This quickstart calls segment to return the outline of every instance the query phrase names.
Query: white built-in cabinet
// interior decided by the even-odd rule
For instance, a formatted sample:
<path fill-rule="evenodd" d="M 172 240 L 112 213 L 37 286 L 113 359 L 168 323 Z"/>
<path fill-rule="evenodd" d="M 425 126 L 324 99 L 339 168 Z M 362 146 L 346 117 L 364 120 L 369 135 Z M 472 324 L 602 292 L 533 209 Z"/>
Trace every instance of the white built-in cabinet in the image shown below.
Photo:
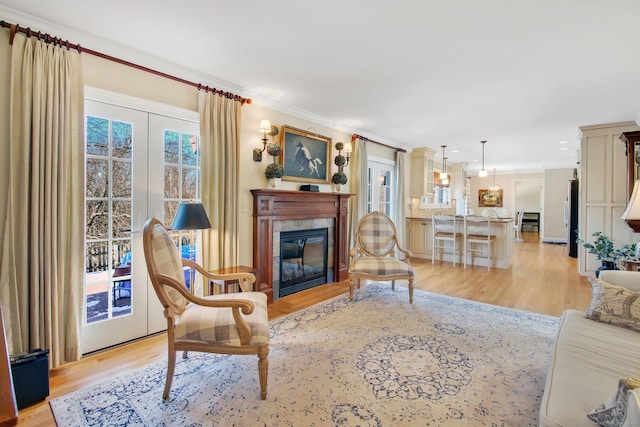
<path fill-rule="evenodd" d="M 419 148 L 412 151 L 411 156 L 411 172 L 410 189 L 411 197 L 421 198 L 427 196 L 432 196 L 434 191 L 433 188 L 433 175 L 434 169 L 433 162 L 435 150 L 428 148 Z"/>
<path fill-rule="evenodd" d="M 626 147 L 624 142 L 619 139 L 622 132 L 635 131 L 640 129 L 634 121 L 601 125 L 587 126 L 580 127 L 582 139 L 581 146 L 579 235 L 582 240 L 590 242 L 594 241 L 592 233 L 599 231 L 614 240 L 616 248 L 624 244 L 634 243 L 632 229 L 620 218 L 626 207 L 628 194 L 627 185 L 627 168 Z M 599 260 L 580 246 L 579 251 L 579 270 L 581 274 L 591 274 L 601 265 Z"/>
<path fill-rule="evenodd" d="M 408 249 L 412 251 L 412 256 L 418 258 L 431 258 L 432 244 L 432 224 L 430 218 L 420 219 L 422 218 L 409 218 L 407 221 L 407 235 Z"/>

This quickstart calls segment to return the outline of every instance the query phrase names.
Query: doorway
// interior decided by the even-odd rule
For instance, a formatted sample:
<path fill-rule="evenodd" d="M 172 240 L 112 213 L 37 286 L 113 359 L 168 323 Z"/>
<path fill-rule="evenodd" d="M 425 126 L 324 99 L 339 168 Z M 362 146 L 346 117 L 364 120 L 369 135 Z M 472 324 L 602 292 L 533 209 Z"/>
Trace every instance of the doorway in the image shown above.
<path fill-rule="evenodd" d="M 544 199 L 543 189 L 544 179 L 526 179 L 524 180 L 515 180 L 514 183 L 514 215 L 520 211 L 524 211 L 526 217 L 523 221 L 523 227 L 522 231 L 533 231 L 539 233 L 544 219 L 542 214 Z"/>

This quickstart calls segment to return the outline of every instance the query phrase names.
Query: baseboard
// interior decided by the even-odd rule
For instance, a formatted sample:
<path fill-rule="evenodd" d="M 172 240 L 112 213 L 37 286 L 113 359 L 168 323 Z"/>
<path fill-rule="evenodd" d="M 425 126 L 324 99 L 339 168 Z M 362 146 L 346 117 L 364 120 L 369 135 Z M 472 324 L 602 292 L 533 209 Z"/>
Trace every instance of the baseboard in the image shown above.
<path fill-rule="evenodd" d="M 567 244 L 567 239 L 565 238 L 542 238 L 542 243 L 546 243 L 563 244 Z"/>

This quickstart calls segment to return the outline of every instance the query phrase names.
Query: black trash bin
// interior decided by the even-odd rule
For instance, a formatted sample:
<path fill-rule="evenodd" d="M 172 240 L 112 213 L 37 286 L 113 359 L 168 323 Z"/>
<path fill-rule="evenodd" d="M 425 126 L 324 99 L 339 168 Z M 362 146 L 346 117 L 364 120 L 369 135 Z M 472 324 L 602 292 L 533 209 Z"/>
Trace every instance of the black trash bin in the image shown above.
<path fill-rule="evenodd" d="M 48 356 L 49 350 L 44 350 L 39 349 L 26 353 L 15 355 L 10 357 L 13 382 L 18 410 L 34 404 L 45 399 L 49 394 L 49 369 Z"/>

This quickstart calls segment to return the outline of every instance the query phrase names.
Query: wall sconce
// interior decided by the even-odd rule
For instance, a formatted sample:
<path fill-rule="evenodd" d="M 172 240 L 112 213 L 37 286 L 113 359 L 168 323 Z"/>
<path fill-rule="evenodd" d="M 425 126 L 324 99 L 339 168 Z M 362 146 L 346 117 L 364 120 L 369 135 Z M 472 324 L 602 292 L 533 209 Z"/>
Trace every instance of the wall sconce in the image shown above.
<path fill-rule="evenodd" d="M 345 153 L 346 162 L 344 166 L 348 166 L 350 158 L 350 155 L 352 152 L 353 151 L 351 142 L 346 142 L 348 143 L 344 143 L 344 147 L 343 150 Z"/>
<path fill-rule="evenodd" d="M 270 134 L 272 137 L 278 134 L 278 129 L 276 126 L 272 126 L 269 120 L 261 120 L 260 130 L 263 134 L 262 142 L 263 146 L 262 149 L 256 147 L 253 151 L 253 160 L 257 162 L 262 162 L 262 153 L 265 151 L 268 140 L 267 138 L 267 134 Z"/>

